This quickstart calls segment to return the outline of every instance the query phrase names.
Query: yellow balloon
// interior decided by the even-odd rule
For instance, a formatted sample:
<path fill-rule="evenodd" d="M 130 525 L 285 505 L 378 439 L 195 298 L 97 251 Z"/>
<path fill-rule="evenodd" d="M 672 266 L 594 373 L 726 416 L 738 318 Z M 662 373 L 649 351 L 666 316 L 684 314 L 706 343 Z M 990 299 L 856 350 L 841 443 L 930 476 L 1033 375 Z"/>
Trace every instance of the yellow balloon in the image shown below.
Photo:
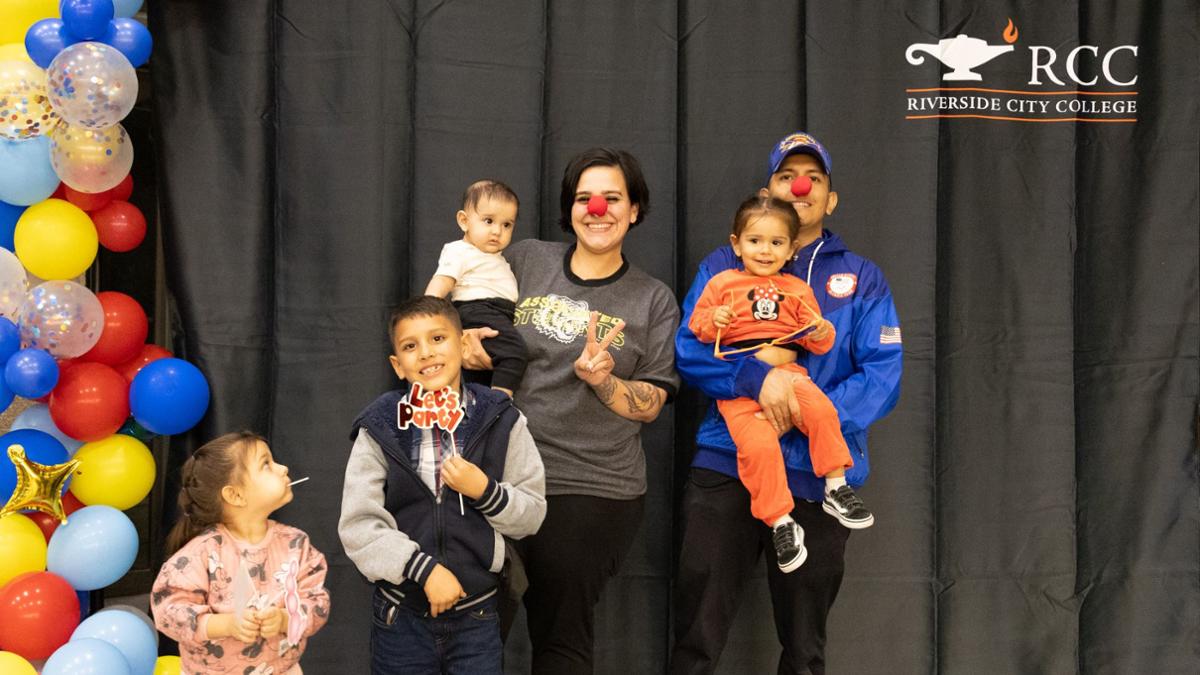
<path fill-rule="evenodd" d="M 152 454 L 146 445 L 137 439 L 123 434 L 115 434 L 102 440 L 86 443 L 75 453 L 74 458 L 80 462 L 69 489 L 83 503 L 89 505 L 104 504 L 123 511 L 141 502 L 151 490 L 156 476 L 156 465 Z"/>
<path fill-rule="evenodd" d="M 0 651 L 0 675 L 37 675 L 37 670 L 24 658 L 14 653 L 5 651 Z"/>
<path fill-rule="evenodd" d="M 59 17 L 59 0 L 4 0 L 0 5 L 0 43 L 19 42 L 23 44 L 26 32 L 37 21 L 46 18 Z"/>
<path fill-rule="evenodd" d="M 168 655 L 158 657 L 155 664 L 153 675 L 181 675 L 181 659 L 177 656 Z"/>
<path fill-rule="evenodd" d="M 28 54 L 23 42 L 11 42 L 13 43 L 0 44 L 0 61 L 11 60 L 21 60 L 33 63 L 32 59 Z M 0 671 L 0 675 L 4 672 Z"/>
<path fill-rule="evenodd" d="M 69 202 L 59 199 L 48 199 L 31 206 L 20 216 L 14 231 L 15 253 L 27 270 L 36 276 L 46 280 L 63 280 L 72 279 L 87 270 L 95 259 L 98 251 L 98 237 L 95 227 L 87 213 Z"/>
<path fill-rule="evenodd" d="M 18 513 L 11 513 L 0 518 L 0 587 L 18 575 L 33 571 L 43 571 L 46 567 L 47 542 L 39 527 L 29 518 Z"/>

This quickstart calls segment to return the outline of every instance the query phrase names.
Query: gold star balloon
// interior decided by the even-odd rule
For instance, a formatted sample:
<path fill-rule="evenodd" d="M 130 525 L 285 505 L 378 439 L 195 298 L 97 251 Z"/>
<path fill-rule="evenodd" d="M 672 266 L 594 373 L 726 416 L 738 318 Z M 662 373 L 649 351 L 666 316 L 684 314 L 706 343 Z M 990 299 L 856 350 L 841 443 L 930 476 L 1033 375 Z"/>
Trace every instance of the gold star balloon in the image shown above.
<path fill-rule="evenodd" d="M 54 517 L 64 524 L 68 521 L 62 503 L 63 485 L 80 464 L 80 460 L 74 459 L 62 464 L 44 465 L 28 459 L 22 446 L 14 444 L 9 447 L 7 453 L 16 470 L 16 487 L 7 503 L 0 511 L 0 517 L 26 509 L 36 509 Z"/>

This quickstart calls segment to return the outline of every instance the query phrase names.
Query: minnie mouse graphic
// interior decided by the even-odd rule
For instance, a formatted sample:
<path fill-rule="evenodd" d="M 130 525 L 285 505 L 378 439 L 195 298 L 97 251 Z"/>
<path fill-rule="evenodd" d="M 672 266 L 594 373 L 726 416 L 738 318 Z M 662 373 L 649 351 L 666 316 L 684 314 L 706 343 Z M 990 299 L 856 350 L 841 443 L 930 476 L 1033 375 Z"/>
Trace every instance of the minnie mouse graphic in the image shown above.
<path fill-rule="evenodd" d="M 752 302 L 752 315 L 754 319 L 762 321 L 773 321 L 779 318 L 779 306 L 782 296 L 782 292 L 773 281 L 765 286 L 756 286 L 747 294 L 747 298 Z"/>

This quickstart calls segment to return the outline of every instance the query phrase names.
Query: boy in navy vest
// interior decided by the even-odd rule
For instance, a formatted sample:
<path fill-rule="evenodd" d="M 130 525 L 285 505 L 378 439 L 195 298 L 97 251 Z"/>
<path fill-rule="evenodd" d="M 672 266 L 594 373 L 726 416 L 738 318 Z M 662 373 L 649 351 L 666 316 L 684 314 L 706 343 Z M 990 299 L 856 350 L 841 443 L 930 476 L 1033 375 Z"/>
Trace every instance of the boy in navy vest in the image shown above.
<path fill-rule="evenodd" d="M 502 646 L 496 607 L 498 579 L 505 557 L 504 537 L 520 538 L 537 532 L 546 512 L 543 465 L 524 418 L 505 394 L 482 386 L 462 383 L 462 329 L 456 309 L 442 297 L 422 296 L 407 301 L 394 311 L 388 328 L 394 353 L 388 358 L 398 377 L 412 388 L 386 392 L 366 408 L 354 422 L 353 445 L 346 469 L 339 533 L 347 554 L 362 574 L 375 583 L 371 645 L 372 673 L 418 672 L 501 673 Z"/>

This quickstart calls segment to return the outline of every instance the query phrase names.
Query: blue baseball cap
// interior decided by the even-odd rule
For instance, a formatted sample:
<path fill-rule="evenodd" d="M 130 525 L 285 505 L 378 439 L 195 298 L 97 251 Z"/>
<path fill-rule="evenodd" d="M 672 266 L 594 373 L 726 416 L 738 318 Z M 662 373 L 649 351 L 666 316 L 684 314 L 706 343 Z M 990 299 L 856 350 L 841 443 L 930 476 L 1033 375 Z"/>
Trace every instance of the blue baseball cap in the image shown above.
<path fill-rule="evenodd" d="M 816 158 L 827 175 L 831 175 L 831 158 L 824 146 L 814 137 L 801 130 L 788 135 L 782 139 L 773 147 L 769 160 L 769 169 L 767 177 L 768 184 L 772 175 L 779 170 L 784 161 L 788 156 L 799 153 L 808 154 Z"/>

